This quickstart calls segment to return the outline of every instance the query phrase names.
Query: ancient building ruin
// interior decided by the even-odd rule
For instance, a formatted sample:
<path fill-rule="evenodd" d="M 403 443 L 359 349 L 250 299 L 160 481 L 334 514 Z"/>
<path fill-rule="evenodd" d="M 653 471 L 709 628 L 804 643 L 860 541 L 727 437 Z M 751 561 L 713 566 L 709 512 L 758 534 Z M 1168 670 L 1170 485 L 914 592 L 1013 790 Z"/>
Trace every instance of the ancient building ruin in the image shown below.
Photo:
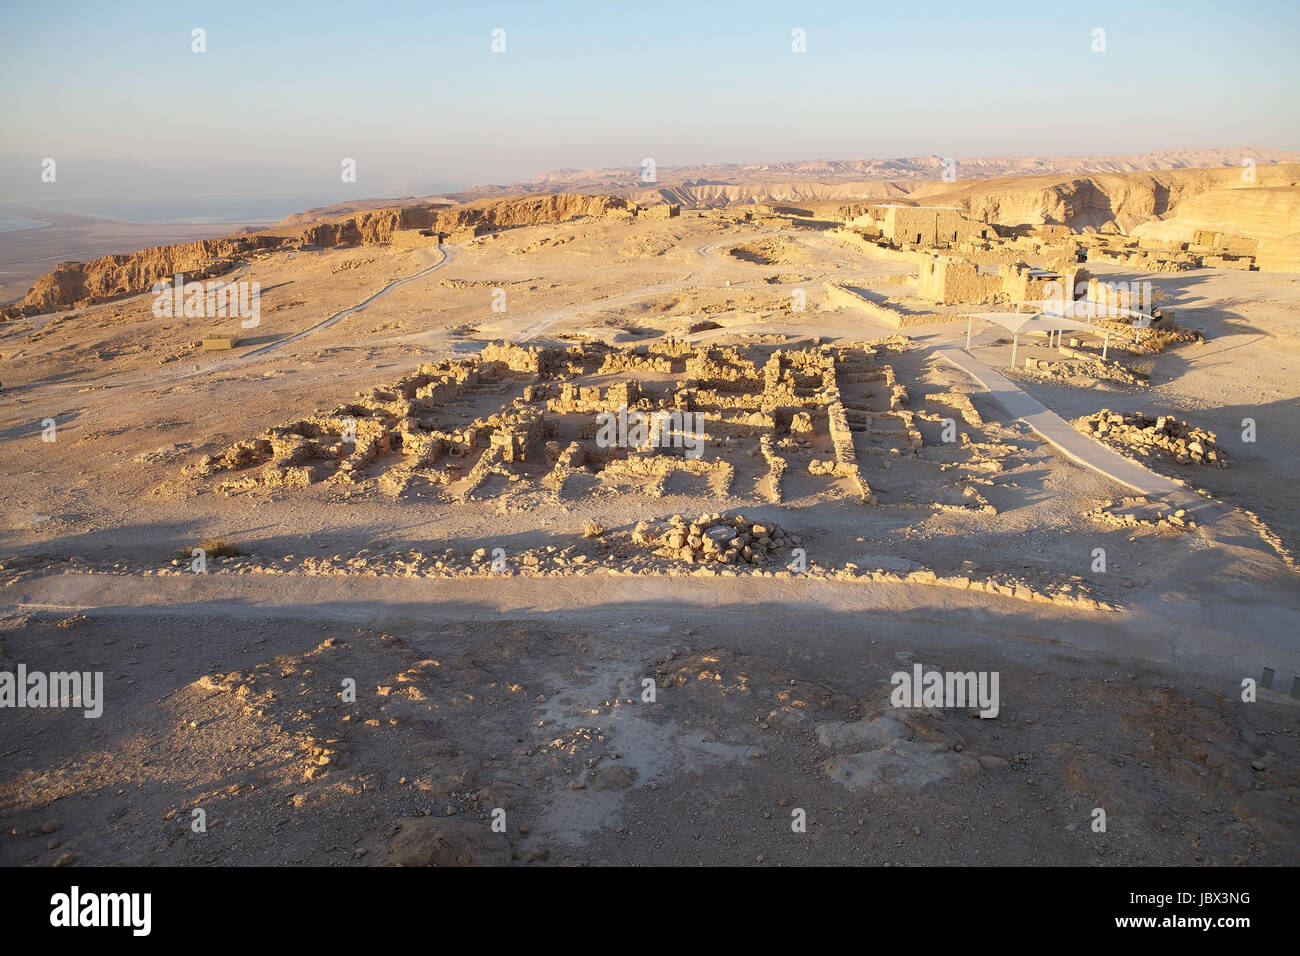
<path fill-rule="evenodd" d="M 993 227 L 986 222 L 970 218 L 954 207 L 910 206 L 895 204 L 869 204 L 861 207 L 851 207 L 845 221 L 847 226 L 871 238 L 880 238 L 898 246 L 941 247 L 971 239 L 986 239 L 996 234 Z"/>
<path fill-rule="evenodd" d="M 921 300 L 938 304 L 983 303 L 1017 304 L 1052 299 L 1070 301 L 1082 296 L 1091 278 L 1085 269 L 1065 260 L 1052 267 L 1033 267 L 1020 263 L 984 267 L 957 255 L 931 255 L 923 258 L 919 265 L 917 295 Z"/>
<path fill-rule="evenodd" d="M 555 499 L 584 496 L 597 488 L 658 498 L 670 494 L 779 504 L 797 500 L 837 498 L 890 507 L 912 507 L 917 490 L 932 496 L 924 508 L 987 508 L 975 485 L 996 463 L 965 435 L 952 447 L 970 461 L 970 470 L 954 476 L 951 449 L 923 482 L 890 489 L 884 504 L 863 468 L 867 460 L 874 475 L 888 475 L 888 460 L 919 459 L 924 443 L 920 423 L 952 420 L 983 424 L 966 396 L 936 394 L 914 406 L 888 359 L 910 348 L 905 337 L 792 348 L 763 345 L 692 346 L 672 339 L 625 349 L 589 342 L 558 349 L 490 342 L 473 358 L 427 363 L 396 382 L 363 392 L 331 411 L 285 424 L 195 461 L 183 473 L 222 494 L 341 487 L 399 496 L 408 493 L 465 503 L 523 491 Z M 602 416 L 618 416 L 624 427 L 617 440 L 602 440 Z M 638 416 L 650 424 L 641 432 L 626 427 Z"/>

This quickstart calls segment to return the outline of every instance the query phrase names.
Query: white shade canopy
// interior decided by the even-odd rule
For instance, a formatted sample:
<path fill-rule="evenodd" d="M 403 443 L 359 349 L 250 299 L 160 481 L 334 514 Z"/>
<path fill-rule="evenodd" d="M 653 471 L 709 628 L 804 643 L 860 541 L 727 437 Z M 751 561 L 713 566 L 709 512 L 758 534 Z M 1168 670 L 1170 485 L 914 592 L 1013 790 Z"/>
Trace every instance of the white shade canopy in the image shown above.
<path fill-rule="evenodd" d="M 1104 331 L 1081 319 L 1047 312 L 1033 313 L 1007 312 L 989 312 L 987 313 L 968 313 L 968 319 L 980 319 L 1000 325 L 1012 333 L 1039 331 L 1048 332 L 1084 330 L 1089 331 Z"/>
<path fill-rule="evenodd" d="M 1060 299 L 1046 299 L 1040 300 L 1016 301 L 1015 305 L 1029 308 L 1045 314 L 1081 319 L 1090 323 L 1095 320 L 1124 318 L 1132 320 L 1137 327 L 1146 327 L 1151 321 L 1152 317 L 1150 313 L 1122 307 L 1109 303 L 1081 299 L 1065 302 Z"/>
<path fill-rule="evenodd" d="M 1059 345 L 1060 333 L 1067 331 L 1084 331 L 1103 335 L 1102 360 L 1107 359 L 1110 330 L 1096 326 L 1079 318 L 1046 312 L 1028 313 L 1004 312 L 967 313 L 968 323 L 966 338 L 966 349 L 969 353 L 974 320 L 978 318 L 1001 326 L 1012 334 L 1012 347 L 1011 366 L 1015 366 L 1019 333 L 1040 332 L 1047 334 L 1050 342 L 1054 336 Z"/>

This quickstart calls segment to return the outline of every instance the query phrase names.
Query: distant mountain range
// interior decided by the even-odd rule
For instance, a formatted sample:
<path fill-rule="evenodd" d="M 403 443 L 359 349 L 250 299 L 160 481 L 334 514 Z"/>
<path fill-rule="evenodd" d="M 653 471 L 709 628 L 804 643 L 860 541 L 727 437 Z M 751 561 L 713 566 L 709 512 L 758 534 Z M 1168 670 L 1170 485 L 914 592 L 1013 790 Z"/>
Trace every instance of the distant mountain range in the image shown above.
<path fill-rule="evenodd" d="M 791 201 L 861 197 L 887 197 L 894 191 L 885 186 L 860 188 L 857 184 L 908 184 L 918 181 L 943 181 L 945 157 L 927 156 L 895 159 L 811 160 L 769 163 L 721 164 L 656 168 L 654 184 L 643 182 L 641 167 L 551 171 L 526 182 L 481 186 L 442 195 L 448 200 L 463 202 L 513 195 L 566 192 L 614 194 L 640 202 L 655 201 L 654 197 L 690 205 L 710 205 L 753 200 Z M 1122 155 L 1046 157 L 953 157 L 952 174 L 957 180 L 1053 174 L 1089 174 L 1236 166 L 1248 159 L 1259 165 L 1300 161 L 1299 152 L 1250 147 L 1226 149 L 1185 149 Z M 900 196 L 911 190 L 903 186 L 895 192 Z"/>
<path fill-rule="evenodd" d="M 477 202 L 505 197 L 565 193 L 615 195 L 645 205 L 667 201 L 691 208 L 707 208 L 747 202 L 804 202 L 903 199 L 925 183 L 944 184 L 945 157 L 927 156 L 901 159 L 811 160 L 770 163 L 720 164 L 656 168 L 654 184 L 641 181 L 642 167 L 551 171 L 526 182 L 482 186 L 430 196 L 358 200 L 309 209 L 286 218 L 279 227 L 294 228 L 371 209 L 422 204 Z M 1185 149 L 1121 155 L 1049 157 L 953 157 L 952 175 L 957 183 L 978 179 L 1056 175 L 1081 175 L 1207 168 L 1240 167 L 1247 158 L 1260 166 L 1300 161 L 1300 152 L 1253 147 L 1226 149 Z"/>

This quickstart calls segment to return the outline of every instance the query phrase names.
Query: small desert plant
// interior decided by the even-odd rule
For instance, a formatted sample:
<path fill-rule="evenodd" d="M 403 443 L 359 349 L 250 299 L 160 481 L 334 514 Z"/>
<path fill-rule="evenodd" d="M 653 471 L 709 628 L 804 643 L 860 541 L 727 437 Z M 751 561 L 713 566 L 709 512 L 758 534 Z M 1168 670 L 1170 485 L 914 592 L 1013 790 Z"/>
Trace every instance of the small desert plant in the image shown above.
<path fill-rule="evenodd" d="M 1133 374 L 1141 378 L 1149 380 L 1154 368 L 1155 360 L 1148 360 L 1146 361 L 1136 362 L 1131 365 L 1130 370 Z"/>
<path fill-rule="evenodd" d="M 583 537 L 587 538 L 602 537 L 606 532 L 605 526 L 595 521 L 591 521 L 586 524 L 583 531 Z"/>
<path fill-rule="evenodd" d="M 195 546 L 203 550 L 207 558 L 222 557 L 234 557 L 242 554 L 238 546 L 221 539 L 205 539 Z M 174 557 L 179 560 L 188 560 L 192 557 L 193 547 L 181 548 Z"/>

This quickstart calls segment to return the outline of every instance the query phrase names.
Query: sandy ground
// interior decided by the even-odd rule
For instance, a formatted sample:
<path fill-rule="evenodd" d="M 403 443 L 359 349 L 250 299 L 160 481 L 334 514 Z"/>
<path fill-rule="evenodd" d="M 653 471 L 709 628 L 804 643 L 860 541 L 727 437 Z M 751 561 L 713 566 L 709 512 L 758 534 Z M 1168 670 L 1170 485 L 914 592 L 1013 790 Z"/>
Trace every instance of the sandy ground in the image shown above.
<path fill-rule="evenodd" d="M 685 212 L 679 219 L 628 224 L 593 220 L 515 230 L 452 247 L 446 263 L 332 325 L 254 356 L 438 262 L 438 252 L 366 248 L 265 256 L 249 267 L 263 291 L 261 324 L 234 352 L 198 353 L 195 320 L 154 318 L 147 295 L 31 322 L 0 339 L 5 389 L 0 413 L 3 591 L 0 667 L 103 669 L 109 698 L 98 721 L 57 710 L 2 711 L 0 860 L 10 863 L 416 863 L 467 858 L 476 862 L 1297 863 L 1296 701 L 1286 695 L 1300 666 L 1300 580 L 1284 555 L 1298 543 L 1291 481 L 1299 454 L 1294 278 L 1213 270 L 1151 277 L 1208 341 L 1158 355 L 1150 387 L 1018 383 L 1067 419 L 1099 410 L 1166 411 L 1217 431 L 1229 469 L 1168 466 L 1167 473 L 1207 492 L 1201 525 L 1188 533 L 1104 524 L 1091 513 L 1125 492 L 1098 474 L 1058 456 L 927 348 L 962 338 L 964 322 L 909 329 L 913 345 L 890 361 L 920 410 L 943 411 L 924 394 L 966 390 L 984 420 L 971 439 L 1007 448 L 1003 471 L 980 491 L 998 512 L 909 510 L 943 495 L 950 465 L 929 422 L 918 460 L 864 459 L 864 472 L 885 507 L 872 508 L 794 477 L 787 499 L 772 505 L 743 481 L 721 498 L 689 483 L 655 498 L 608 487 L 552 496 L 526 485 L 467 502 L 418 489 L 394 499 L 373 487 L 251 491 L 231 496 L 181 475 L 183 466 L 270 427 L 326 411 L 431 359 L 468 357 L 490 339 L 633 344 L 675 337 L 749 347 L 888 335 L 851 312 L 820 309 L 827 279 L 907 300 L 906 264 L 865 257 L 822 232 Z M 623 574 L 620 538 L 641 518 L 741 509 L 807 537 L 818 565 L 1012 576 L 1038 587 L 1073 581 L 1116 610 L 1073 608 L 908 581 L 695 577 L 678 568 Z M 890 707 L 890 674 L 911 666 L 1000 672 L 1003 706 L 997 719 Z M 431 563 L 501 546 L 511 554 L 570 548 L 589 556 L 595 571 L 444 574 Z M 193 576 L 173 564 L 177 551 L 212 536 L 237 543 L 245 556 Z M 1240 681 L 1269 667 L 1280 676 L 1256 703 L 1241 702 Z M 1006 365 L 1009 350 L 984 329 L 974 352 L 989 366 Z M 310 555 L 357 561 L 345 573 L 318 573 Z M 1257 419 L 1258 442 L 1240 442 L 1242 417 Z M 607 540 L 581 537 L 593 519 L 611 529 Z M 1107 549 L 1108 572 L 1091 572 L 1094 547 Z M 189 828 L 193 808 L 208 811 L 207 833 Z M 1095 807 L 1107 810 L 1107 833 L 1089 828 Z M 807 833 L 791 832 L 792 810 L 806 810 Z M 495 808 L 506 810 L 507 833 L 489 829 Z M 338 696 L 345 677 L 356 680 L 355 704 Z M 56 419 L 57 440 L 41 441 L 44 418 Z M 656 702 L 641 700 L 644 678 L 657 681 Z M 794 290 L 805 290 L 808 311 L 791 310 Z"/>

